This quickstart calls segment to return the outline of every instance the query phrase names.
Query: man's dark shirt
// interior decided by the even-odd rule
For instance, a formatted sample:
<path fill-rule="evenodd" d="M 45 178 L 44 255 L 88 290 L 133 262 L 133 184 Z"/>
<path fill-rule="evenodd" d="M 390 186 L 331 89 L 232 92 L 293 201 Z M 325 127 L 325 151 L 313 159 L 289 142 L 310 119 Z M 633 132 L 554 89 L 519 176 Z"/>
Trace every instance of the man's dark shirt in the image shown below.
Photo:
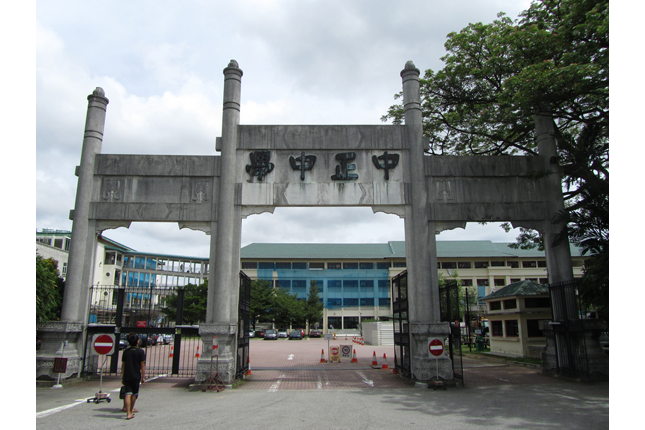
<path fill-rule="evenodd" d="M 143 349 L 136 347 L 130 347 L 123 352 L 122 359 L 123 364 L 124 368 L 124 373 L 123 380 L 141 380 L 141 363 L 145 361 L 145 353 Z"/>

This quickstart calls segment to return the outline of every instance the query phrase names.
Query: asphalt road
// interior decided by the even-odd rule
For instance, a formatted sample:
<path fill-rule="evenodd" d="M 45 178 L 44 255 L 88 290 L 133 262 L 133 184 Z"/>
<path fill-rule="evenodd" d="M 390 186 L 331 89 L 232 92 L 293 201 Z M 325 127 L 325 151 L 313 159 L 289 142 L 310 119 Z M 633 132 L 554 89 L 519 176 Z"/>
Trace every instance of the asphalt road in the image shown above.
<path fill-rule="evenodd" d="M 218 392 L 189 391 L 190 380 L 164 377 L 156 378 L 142 386 L 135 419 L 126 422 L 118 396 L 119 378 L 103 378 L 103 392 L 111 392 L 113 402 L 87 403 L 86 399 L 98 392 L 99 381 L 69 381 L 60 389 L 36 387 L 36 426 L 40 429 L 99 429 L 135 426 L 139 428 L 168 429 L 234 428 L 238 429 L 400 429 L 417 428 L 448 429 L 609 429 L 609 383 L 576 383 L 541 375 L 534 369 L 483 362 L 465 364 L 466 386 L 437 390 L 418 388 L 386 370 L 371 369 L 361 361 L 371 360 L 371 347 L 365 346 L 363 357 L 358 363 L 320 364 L 320 343 L 280 341 L 276 342 L 253 341 L 256 368 L 252 366 L 252 374 L 239 387 Z"/>

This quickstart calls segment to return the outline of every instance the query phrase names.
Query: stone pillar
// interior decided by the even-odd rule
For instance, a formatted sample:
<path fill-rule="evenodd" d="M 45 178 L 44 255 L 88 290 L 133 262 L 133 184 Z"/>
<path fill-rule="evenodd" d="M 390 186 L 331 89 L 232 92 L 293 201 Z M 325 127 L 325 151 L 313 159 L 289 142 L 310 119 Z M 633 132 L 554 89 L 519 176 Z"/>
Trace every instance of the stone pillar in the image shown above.
<path fill-rule="evenodd" d="M 203 382 L 209 378 L 213 336 L 218 335 L 219 365 L 218 371 L 224 383 L 229 384 L 235 379 L 237 347 L 237 323 L 239 287 L 239 251 L 234 248 L 239 247 L 240 239 L 235 237 L 241 233 L 240 205 L 236 198 L 236 152 L 238 140 L 238 126 L 240 122 L 241 84 L 242 71 L 235 60 L 231 60 L 228 66 L 223 72 L 225 77 L 224 86 L 221 156 L 218 201 L 214 202 L 217 218 L 211 225 L 211 242 L 208 299 L 206 323 L 201 325 L 199 330 L 204 343 L 204 351 L 197 365 L 196 382 Z"/>
<path fill-rule="evenodd" d="M 428 345 L 430 340 L 436 338 L 444 339 L 449 336 L 450 331 L 449 322 L 440 322 L 440 308 L 436 250 L 435 222 L 428 222 L 428 200 L 425 173 L 425 140 L 423 136 L 423 129 L 420 94 L 419 71 L 412 62 L 408 61 L 401 73 L 403 88 L 403 99 L 407 142 L 409 147 L 410 185 L 406 192 L 406 213 L 405 217 L 406 261 L 408 276 L 408 292 L 412 378 L 421 381 L 429 381 L 437 376 L 437 365 L 439 377 L 447 381 L 453 381 L 452 363 L 446 353 L 436 359 L 429 354 Z"/>
<path fill-rule="evenodd" d="M 561 372 L 563 368 L 583 379 L 609 377 L 609 359 L 600 347 L 598 339 L 600 332 L 608 330 L 604 322 L 591 320 L 581 320 L 579 315 L 578 300 L 574 288 L 565 288 L 557 298 L 558 306 L 552 305 L 554 322 L 541 322 L 540 327 L 547 339 L 547 344 L 542 354 L 543 368 L 545 372 Z M 552 217 L 544 221 L 543 236 L 548 272 L 549 283 L 555 284 L 574 280 L 569 242 L 568 239 L 553 247 L 555 237 L 566 227 L 565 222 L 553 223 L 552 218 L 565 208 L 562 193 L 562 173 L 558 161 L 558 157 L 553 119 L 547 108 L 535 115 L 536 133 L 539 155 L 542 161 L 543 170 L 553 172 L 546 178 L 548 190 L 547 215 Z"/>
<path fill-rule="evenodd" d="M 539 113 L 535 115 L 536 133 L 539 155 L 542 160 L 544 170 L 552 172 L 546 179 L 549 190 L 549 197 L 547 215 L 552 218 L 560 211 L 564 211 L 564 202 L 562 194 L 562 174 L 558 162 L 558 157 L 553 119 L 549 113 Z M 543 235 L 548 271 L 549 283 L 555 283 L 573 280 L 573 273 L 570 249 L 568 240 L 563 241 L 560 245 L 553 247 L 554 237 L 567 225 L 563 223 L 554 223 L 548 218 L 544 225 Z M 573 315 L 577 314 L 577 310 L 571 309 Z"/>
<path fill-rule="evenodd" d="M 38 329 L 41 333 L 42 346 L 37 355 L 37 377 L 43 376 L 56 377 L 52 372 L 54 357 L 61 357 L 63 342 L 68 342 L 64 349 L 64 356 L 68 358 L 68 370 L 64 376 L 68 377 L 76 373 L 79 377 L 84 353 L 84 329 L 87 319 L 88 292 L 92 282 L 93 265 L 97 236 L 95 221 L 88 220 L 90 203 L 93 187 L 93 178 L 95 158 L 101 151 L 107 105 L 109 101 L 105 96 L 103 89 L 97 87 L 92 94 L 88 96 L 88 106 L 80 165 L 77 170 L 78 183 L 74 210 L 69 214 L 73 222 L 65 290 L 61 316 L 61 321 L 49 322 L 39 325 Z"/>

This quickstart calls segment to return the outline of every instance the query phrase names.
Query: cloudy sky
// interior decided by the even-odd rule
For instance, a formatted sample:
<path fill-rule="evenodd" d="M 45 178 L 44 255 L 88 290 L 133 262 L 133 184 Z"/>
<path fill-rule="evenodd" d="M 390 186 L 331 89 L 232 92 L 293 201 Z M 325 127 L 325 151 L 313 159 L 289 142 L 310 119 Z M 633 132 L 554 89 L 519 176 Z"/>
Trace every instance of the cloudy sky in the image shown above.
<path fill-rule="evenodd" d="M 102 152 L 121 154 L 167 154 L 214 155 L 215 138 L 221 135 L 223 70 L 233 58 L 244 72 L 242 82 L 241 124 L 382 124 L 380 119 L 401 89 L 400 72 L 409 59 L 421 70 L 442 68 L 443 45 L 449 32 L 459 30 L 471 22 L 491 22 L 501 10 L 514 19 L 530 2 L 517 0 L 411 1 L 344 0 L 304 1 L 120 1 L 98 2 L 65 0 L 36 2 L 36 228 L 72 229 L 67 215 L 74 205 L 76 182 L 73 169 L 79 163 L 88 95 L 99 85 L 109 99 Z M 255 242 L 317 242 L 362 243 L 404 239 L 403 220 L 393 215 L 373 214 L 370 208 L 277 208 L 274 214 L 254 215 L 243 221 L 243 245 Z M 104 231 L 106 236 L 141 251 L 200 256 L 207 256 L 209 240 L 204 233 L 178 229 L 177 224 L 133 223 L 131 228 Z M 506 234 L 497 225 L 475 226 L 439 234 L 438 240 L 473 240 L 514 241 L 515 233 Z"/>

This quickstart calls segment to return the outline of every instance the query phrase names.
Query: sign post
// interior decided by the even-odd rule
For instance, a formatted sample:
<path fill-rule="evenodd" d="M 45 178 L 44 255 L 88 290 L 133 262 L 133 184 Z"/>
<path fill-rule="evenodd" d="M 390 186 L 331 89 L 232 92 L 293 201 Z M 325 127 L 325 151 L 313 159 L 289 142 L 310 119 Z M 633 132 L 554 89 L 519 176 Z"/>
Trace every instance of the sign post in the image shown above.
<path fill-rule="evenodd" d="M 445 350 L 444 344 L 442 340 L 438 338 L 434 338 L 429 341 L 428 347 L 430 356 L 435 358 L 436 364 L 436 370 L 437 372 L 435 381 L 433 381 L 433 389 L 436 389 L 438 387 L 442 387 L 445 391 L 446 387 L 443 382 L 439 380 L 438 369 L 438 360 L 439 356 L 443 355 Z"/>
<path fill-rule="evenodd" d="M 51 389 L 59 389 L 63 387 L 60 383 L 60 377 L 61 373 L 66 373 L 67 358 L 64 358 L 64 349 L 68 342 L 66 339 L 62 344 L 61 358 L 55 358 L 54 363 L 54 367 L 53 372 L 58 373 L 57 382 Z"/>
<path fill-rule="evenodd" d="M 115 349 L 115 334 L 95 334 L 92 339 L 92 349 L 95 354 L 104 356 L 103 366 L 107 359 L 107 355 L 112 355 Z M 93 402 L 98 403 L 104 400 L 110 404 L 111 400 L 108 393 L 102 393 L 102 375 L 101 366 L 98 366 L 98 371 L 100 374 L 100 382 L 99 391 L 94 398 L 88 399 L 87 403 Z M 100 362 L 100 357 L 96 363 Z"/>

